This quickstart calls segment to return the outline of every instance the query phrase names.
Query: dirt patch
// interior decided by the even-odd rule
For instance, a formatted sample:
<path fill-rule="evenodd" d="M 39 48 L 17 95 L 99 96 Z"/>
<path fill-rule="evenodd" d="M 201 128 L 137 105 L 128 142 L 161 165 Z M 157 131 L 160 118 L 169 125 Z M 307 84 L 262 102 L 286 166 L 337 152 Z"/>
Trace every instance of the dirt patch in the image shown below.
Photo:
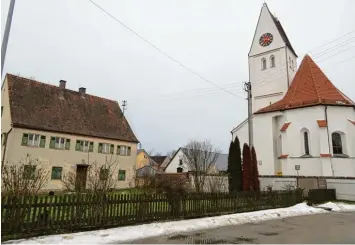
<path fill-rule="evenodd" d="M 259 234 L 266 236 L 274 236 L 280 234 L 276 232 L 260 232 Z"/>

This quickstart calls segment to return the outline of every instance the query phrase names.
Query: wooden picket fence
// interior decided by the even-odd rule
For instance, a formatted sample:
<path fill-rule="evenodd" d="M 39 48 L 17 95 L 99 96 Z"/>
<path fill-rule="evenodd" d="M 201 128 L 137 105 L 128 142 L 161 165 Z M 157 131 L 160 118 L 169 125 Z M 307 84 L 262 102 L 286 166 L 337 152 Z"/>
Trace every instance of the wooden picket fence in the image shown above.
<path fill-rule="evenodd" d="M 220 194 L 212 193 L 188 193 L 180 196 L 168 197 L 162 194 L 147 195 L 139 194 L 120 195 L 116 194 L 102 195 L 77 194 L 58 196 L 27 196 L 17 197 L 3 196 L 1 202 L 1 232 L 3 240 L 39 235 L 70 232 L 105 228 L 156 221 L 181 219 L 202 217 L 259 210 L 291 206 L 302 201 L 302 195 L 294 190 L 273 192 Z"/>

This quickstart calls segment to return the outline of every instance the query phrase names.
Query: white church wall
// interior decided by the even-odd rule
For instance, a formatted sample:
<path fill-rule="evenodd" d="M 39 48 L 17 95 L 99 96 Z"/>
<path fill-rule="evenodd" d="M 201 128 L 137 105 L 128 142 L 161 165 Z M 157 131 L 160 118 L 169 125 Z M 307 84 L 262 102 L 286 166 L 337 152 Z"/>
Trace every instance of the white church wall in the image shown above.
<path fill-rule="evenodd" d="M 320 176 L 323 171 L 323 167 L 322 162 L 320 157 L 315 157 L 313 158 L 308 158 L 304 159 L 298 158 L 293 158 L 283 159 L 281 160 L 282 164 L 282 174 L 286 176 L 289 175 L 297 175 L 297 173 L 295 169 L 295 165 L 299 165 L 301 169 L 297 172 L 300 176 Z"/>
<path fill-rule="evenodd" d="M 355 120 L 355 110 L 350 107 L 342 107 L 328 106 L 327 112 L 328 116 L 328 125 L 330 137 L 333 132 L 342 132 L 345 134 L 345 138 L 346 142 L 344 142 L 344 153 L 350 156 L 355 158 L 355 131 L 354 130 L 355 126 L 348 121 L 349 118 Z M 354 160 L 353 159 L 355 165 L 355 159 Z"/>
<path fill-rule="evenodd" d="M 332 164 L 334 172 L 334 176 L 339 177 L 355 177 L 355 158 L 332 158 Z"/>
<path fill-rule="evenodd" d="M 249 143 L 248 125 L 248 123 L 249 122 L 245 121 L 238 128 L 233 130 L 232 133 L 233 140 L 235 140 L 235 137 L 238 136 L 238 140 L 239 138 L 241 148 L 242 148 L 244 143 L 250 144 Z"/>
<path fill-rule="evenodd" d="M 304 140 L 302 132 L 303 129 L 307 129 L 309 133 L 309 143 L 310 155 L 316 157 L 320 157 L 320 147 L 319 128 L 316 120 L 323 120 L 324 116 L 324 110 L 321 106 L 319 107 L 308 107 L 291 110 L 286 111 L 285 116 L 285 122 L 291 122 L 286 132 L 287 138 L 286 144 L 288 145 L 287 150 L 283 154 L 289 154 L 289 157 L 301 157 L 304 153 Z"/>
<path fill-rule="evenodd" d="M 285 44 L 280 34 L 279 33 L 277 28 L 273 20 L 267 7 L 263 6 L 261 10 L 254 37 L 249 55 L 249 57 L 258 54 L 283 47 L 285 46 Z M 259 41 L 260 37 L 265 33 L 270 33 L 273 35 L 273 39 L 272 43 L 268 46 L 264 47 L 259 44 Z"/>

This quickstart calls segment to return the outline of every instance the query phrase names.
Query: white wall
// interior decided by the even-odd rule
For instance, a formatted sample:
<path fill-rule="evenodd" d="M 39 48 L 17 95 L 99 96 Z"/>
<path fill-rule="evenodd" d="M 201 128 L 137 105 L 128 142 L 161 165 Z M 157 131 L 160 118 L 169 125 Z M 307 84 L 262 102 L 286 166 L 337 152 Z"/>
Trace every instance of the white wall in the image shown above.
<path fill-rule="evenodd" d="M 327 188 L 330 189 L 336 189 L 336 198 L 340 200 L 348 200 L 355 201 L 355 180 L 353 179 L 327 179 Z"/>
<path fill-rule="evenodd" d="M 252 84 L 253 106 L 253 112 L 254 112 L 279 100 L 284 96 L 297 70 L 297 60 L 293 53 L 286 46 L 277 28 L 267 7 L 263 6 L 257 26 L 249 55 L 249 68 L 250 80 Z M 259 44 L 259 38 L 265 33 L 271 33 L 273 36 L 273 42 L 268 46 L 264 47 Z M 267 69 L 262 70 L 262 59 L 266 58 L 267 64 Z M 271 67 L 270 57 L 273 55 L 275 58 L 275 67 Z M 288 64 L 290 57 L 294 63 L 293 69 Z"/>
<path fill-rule="evenodd" d="M 180 167 L 179 162 L 180 164 L 180 159 L 184 160 L 183 159 L 184 154 L 183 152 L 180 148 L 168 165 L 165 170 L 166 173 L 177 173 L 177 168 Z M 183 162 L 183 166 L 182 164 L 183 172 L 188 172 L 189 170 L 188 166 Z"/>

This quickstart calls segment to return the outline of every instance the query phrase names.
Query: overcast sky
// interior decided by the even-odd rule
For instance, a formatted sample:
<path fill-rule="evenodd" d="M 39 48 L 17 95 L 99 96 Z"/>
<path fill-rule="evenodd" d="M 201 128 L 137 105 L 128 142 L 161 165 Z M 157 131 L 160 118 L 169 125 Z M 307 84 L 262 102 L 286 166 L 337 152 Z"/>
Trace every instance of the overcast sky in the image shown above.
<path fill-rule="evenodd" d="M 192 139 L 208 139 L 223 152 L 227 152 L 231 136 L 231 129 L 245 119 L 247 114 L 245 95 L 242 89 L 242 82 L 248 80 L 248 54 L 263 0 L 129 0 L 124 1 L 110 0 L 96 0 L 97 3 L 128 26 L 175 59 L 211 81 L 241 97 L 234 96 L 214 87 L 169 59 L 120 25 L 87 0 L 17 0 L 13 20 L 4 70 L 10 73 L 17 74 L 52 84 L 58 85 L 60 79 L 67 80 L 67 88 L 75 90 L 82 86 L 87 88 L 87 93 L 116 100 L 120 103 L 124 100 L 128 101 L 126 116 L 132 128 L 145 149 L 163 153 L 182 146 Z M 311 55 L 324 54 L 314 59 L 335 85 L 355 101 L 355 31 L 348 35 L 334 42 L 329 42 L 355 29 L 355 1 L 351 0 L 326 1 L 322 0 L 267 0 L 270 11 L 279 18 L 299 58 L 298 63 L 309 50 Z M 1 0 L 1 34 L 2 36 L 10 0 Z M 326 51 L 334 46 L 334 50 Z"/>

